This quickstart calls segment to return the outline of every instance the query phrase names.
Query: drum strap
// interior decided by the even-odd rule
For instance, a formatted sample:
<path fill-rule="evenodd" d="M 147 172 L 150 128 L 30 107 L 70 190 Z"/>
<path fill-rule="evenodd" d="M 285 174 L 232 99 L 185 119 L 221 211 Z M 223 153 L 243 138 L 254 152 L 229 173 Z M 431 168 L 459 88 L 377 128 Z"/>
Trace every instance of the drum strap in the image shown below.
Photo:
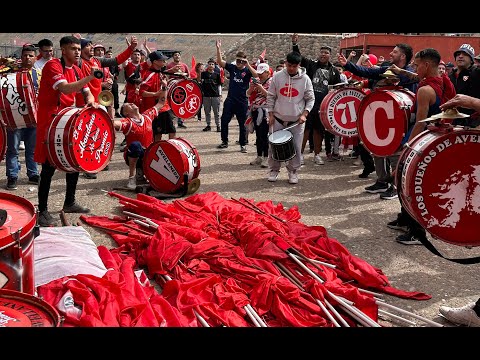
<path fill-rule="evenodd" d="M 430 243 L 427 239 L 423 237 L 419 237 L 420 242 L 431 252 L 436 255 L 446 260 L 457 263 L 462 264 L 475 264 L 480 262 L 480 257 L 464 258 L 457 259 L 449 258 L 446 257 L 439 252 L 432 243 Z"/>
<path fill-rule="evenodd" d="M 281 125 L 285 127 L 291 122 L 284 121 L 275 116 L 273 117 L 281 124 L 283 124 Z"/>

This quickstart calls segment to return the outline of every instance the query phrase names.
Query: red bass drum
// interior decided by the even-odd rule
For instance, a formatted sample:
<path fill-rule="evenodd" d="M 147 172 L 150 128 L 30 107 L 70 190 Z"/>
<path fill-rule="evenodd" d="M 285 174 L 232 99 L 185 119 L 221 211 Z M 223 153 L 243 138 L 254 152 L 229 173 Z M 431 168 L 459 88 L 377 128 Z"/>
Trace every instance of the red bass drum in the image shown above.
<path fill-rule="evenodd" d="M 200 172 L 200 159 L 197 149 L 188 141 L 182 138 L 176 138 L 174 139 L 162 140 L 154 142 L 149 146 L 145 152 L 143 160 L 143 168 L 144 174 L 152 188 L 160 192 L 167 193 L 174 193 L 178 191 L 184 183 L 184 173 L 188 174 L 188 182 L 190 183 L 195 180 L 195 185 Z"/>
<path fill-rule="evenodd" d="M 0 75 L 0 87 L 1 91 L 0 102 L 0 116 L 8 129 L 26 128 L 31 127 L 36 127 L 37 105 L 38 104 L 35 89 L 33 83 L 32 77 L 29 72 L 22 71 Z"/>
<path fill-rule="evenodd" d="M 400 149 L 403 140 L 407 132 L 414 100 L 414 94 L 410 91 L 406 89 L 397 87 L 382 87 L 373 91 L 364 98 L 361 103 L 359 109 L 359 114 L 357 122 L 358 134 L 365 148 L 375 156 L 383 157 L 392 155 Z"/>
<path fill-rule="evenodd" d="M 365 92 L 359 89 L 351 87 L 346 87 L 334 91 L 330 91 L 321 102 L 319 113 L 320 119 L 326 130 L 335 135 L 338 135 L 344 137 L 354 137 L 358 136 L 357 123 L 357 115 L 360 104 L 366 95 Z"/>
<path fill-rule="evenodd" d="M 176 117 L 184 119 L 193 118 L 201 108 L 203 99 L 202 91 L 200 86 L 197 81 L 188 79 L 178 79 L 170 79 L 167 85 L 167 101 Z"/>
<path fill-rule="evenodd" d="M 0 192 L 0 208 L 6 210 L 7 216 L 5 223 L 0 228 L 0 288 L 12 290 L 30 294 L 34 294 L 35 290 L 34 271 L 34 239 L 38 234 L 36 226 L 37 213 L 34 205 L 25 198 L 6 193 Z"/>
<path fill-rule="evenodd" d="M 91 107 L 85 108 L 68 107 L 61 110 L 55 117 L 48 130 L 48 157 L 50 162 L 58 169 L 66 172 L 80 172 L 95 173 L 100 171 L 107 166 L 113 153 L 115 140 L 115 132 L 112 120 L 106 111 L 100 108 L 95 108 Z"/>
<path fill-rule="evenodd" d="M 397 165 L 396 176 L 400 200 L 408 213 L 435 238 L 451 244 L 465 246 L 480 246 L 480 234 L 478 230 L 480 222 L 480 156 L 480 131 L 463 129 L 458 127 L 448 127 L 432 131 L 426 130 L 415 137 L 401 154 Z"/>

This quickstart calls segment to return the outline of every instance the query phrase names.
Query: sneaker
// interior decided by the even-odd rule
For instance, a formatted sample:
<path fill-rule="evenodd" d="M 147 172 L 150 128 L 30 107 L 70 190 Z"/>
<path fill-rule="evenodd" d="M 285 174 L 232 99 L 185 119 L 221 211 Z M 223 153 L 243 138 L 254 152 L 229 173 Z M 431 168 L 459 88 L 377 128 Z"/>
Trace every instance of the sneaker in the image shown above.
<path fill-rule="evenodd" d="M 287 181 L 291 184 L 297 184 L 298 182 L 298 176 L 295 170 L 288 172 L 289 181 Z"/>
<path fill-rule="evenodd" d="M 48 211 L 49 210 L 45 210 L 41 212 L 40 212 L 38 216 L 38 224 L 42 227 L 49 227 L 56 226 L 56 221 L 51 215 Z"/>
<path fill-rule="evenodd" d="M 178 124 L 178 127 L 181 128 L 186 129 L 187 127 L 182 123 L 183 124 Z"/>
<path fill-rule="evenodd" d="M 211 126 L 207 125 L 202 131 L 206 132 L 207 131 L 211 131 Z"/>
<path fill-rule="evenodd" d="M 66 206 L 65 204 L 63 207 L 63 211 L 66 213 L 89 213 L 90 211 L 91 210 L 87 208 L 82 206 L 75 202 L 73 204 Z"/>
<path fill-rule="evenodd" d="M 341 161 L 342 159 L 342 157 L 338 154 L 332 154 L 327 160 L 331 162 L 334 161 Z"/>
<path fill-rule="evenodd" d="M 401 214 L 398 214 L 396 219 L 387 223 L 387 227 L 391 229 L 398 230 L 406 232 L 408 231 L 408 227 L 404 220 L 403 219 Z"/>
<path fill-rule="evenodd" d="M 86 172 L 83 174 L 85 178 L 90 179 L 97 179 L 97 174 L 95 173 L 86 173 Z"/>
<path fill-rule="evenodd" d="M 304 156 L 303 154 L 300 154 L 300 163 L 301 165 L 305 165 Z"/>
<path fill-rule="evenodd" d="M 313 153 L 314 152 L 314 148 L 310 148 L 309 151 L 309 153 Z"/>
<path fill-rule="evenodd" d="M 358 166 L 362 165 L 362 160 L 359 158 L 358 158 L 352 163 L 354 166 Z"/>
<path fill-rule="evenodd" d="M 119 146 L 119 150 L 120 152 L 124 152 L 125 149 L 127 145 L 126 139 L 124 139 Z"/>
<path fill-rule="evenodd" d="M 358 175 L 359 178 L 368 178 L 369 174 L 373 173 L 376 170 L 373 168 L 364 168 L 361 174 Z"/>
<path fill-rule="evenodd" d="M 29 177 L 28 180 L 29 183 L 36 184 L 38 185 L 39 183 L 39 175 L 33 175 Z"/>
<path fill-rule="evenodd" d="M 217 126 L 216 128 L 216 132 L 221 132 L 221 130 L 220 126 Z"/>
<path fill-rule="evenodd" d="M 17 188 L 17 178 L 15 178 L 11 177 L 7 179 L 7 183 L 6 188 L 9 190 L 16 190 Z"/>
<path fill-rule="evenodd" d="M 19 146 L 19 150 L 25 150 L 25 146 L 24 141 L 20 141 Z"/>
<path fill-rule="evenodd" d="M 473 302 L 462 307 L 454 308 L 445 306 L 441 306 L 439 309 L 440 314 L 446 319 L 451 322 L 458 325 L 463 325 L 469 327 L 480 327 L 480 318 L 474 310 L 473 310 L 476 304 Z"/>
<path fill-rule="evenodd" d="M 247 153 L 247 149 L 246 146 L 240 146 L 240 152 L 245 153 Z"/>
<path fill-rule="evenodd" d="M 129 176 L 128 182 L 126 186 L 127 188 L 132 190 L 136 189 L 136 177 L 134 176 L 130 177 Z"/>
<path fill-rule="evenodd" d="M 369 193 L 381 193 L 387 191 L 388 187 L 388 184 L 386 183 L 382 183 L 377 181 L 372 185 L 365 188 L 365 191 Z"/>
<path fill-rule="evenodd" d="M 276 182 L 279 174 L 279 171 L 273 171 L 273 170 L 269 172 L 268 179 L 266 179 L 270 182 Z"/>
<path fill-rule="evenodd" d="M 268 157 L 263 157 L 261 163 L 261 167 L 264 168 L 268 168 Z"/>
<path fill-rule="evenodd" d="M 228 148 L 228 143 L 222 142 L 221 144 L 216 147 L 220 149 L 227 148 Z"/>
<path fill-rule="evenodd" d="M 250 165 L 260 165 L 262 162 L 263 158 L 261 156 L 257 156 L 255 159 L 250 162 Z"/>
<path fill-rule="evenodd" d="M 323 160 L 320 155 L 321 154 L 318 154 L 314 156 L 314 163 L 317 165 L 323 165 L 325 164 Z"/>
<path fill-rule="evenodd" d="M 396 188 L 392 185 L 390 185 L 388 189 L 384 192 L 380 194 L 380 199 L 387 200 L 398 198 L 398 194 Z"/>
<path fill-rule="evenodd" d="M 396 237 L 396 241 L 402 244 L 407 245 L 422 245 L 422 243 L 419 239 L 419 236 L 416 236 L 414 235 L 410 232 L 407 233 L 399 235 Z"/>

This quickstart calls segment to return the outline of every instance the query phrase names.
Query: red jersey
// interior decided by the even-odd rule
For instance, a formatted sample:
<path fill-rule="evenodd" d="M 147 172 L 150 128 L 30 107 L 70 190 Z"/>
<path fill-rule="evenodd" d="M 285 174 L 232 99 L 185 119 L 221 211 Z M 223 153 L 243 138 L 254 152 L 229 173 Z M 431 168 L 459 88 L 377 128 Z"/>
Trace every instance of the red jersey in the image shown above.
<path fill-rule="evenodd" d="M 173 61 L 166 65 L 166 69 L 168 70 L 178 65 L 180 65 L 182 67 L 182 71 L 185 73 L 189 74 L 190 72 L 188 67 L 189 66 L 182 62 L 177 63 Z"/>
<path fill-rule="evenodd" d="M 151 92 L 156 92 L 160 90 L 161 82 L 167 76 L 150 68 L 146 62 L 141 64 L 141 77 L 143 80 L 140 86 L 139 94 L 141 98 L 141 102 L 139 106 L 140 112 L 142 113 L 156 104 L 158 99 L 155 97 L 145 97 L 144 98 L 142 94 L 146 91 Z M 167 101 L 160 111 L 161 113 L 170 109 L 168 102 Z"/>
<path fill-rule="evenodd" d="M 145 149 L 154 141 L 153 134 L 152 125 L 153 119 L 158 116 L 158 112 L 156 107 L 152 107 L 144 112 L 140 115 L 140 119 L 132 118 L 123 118 L 121 121 L 121 130 L 124 135 L 126 139 L 127 147 L 134 141 L 139 141 Z"/>
<path fill-rule="evenodd" d="M 54 58 L 47 62 L 43 69 L 40 84 L 38 96 L 37 123 L 37 139 L 34 154 L 34 160 L 38 163 L 44 163 L 47 158 L 47 148 L 46 144 L 48 129 L 56 114 L 63 108 L 76 105 L 75 102 L 76 94 L 63 94 L 58 89 L 58 85 L 63 82 L 70 83 L 75 82 L 84 77 L 82 71 L 75 65 L 63 68 L 60 59 Z M 81 91 L 87 91 L 89 88 L 86 84 Z"/>
<path fill-rule="evenodd" d="M 135 72 L 137 68 L 140 64 L 136 65 L 131 62 L 128 62 L 128 64 L 126 64 L 124 69 L 125 79 L 127 79 Z M 127 80 L 125 83 L 125 91 L 127 92 L 134 91 L 135 89 L 135 85 L 130 83 Z"/>

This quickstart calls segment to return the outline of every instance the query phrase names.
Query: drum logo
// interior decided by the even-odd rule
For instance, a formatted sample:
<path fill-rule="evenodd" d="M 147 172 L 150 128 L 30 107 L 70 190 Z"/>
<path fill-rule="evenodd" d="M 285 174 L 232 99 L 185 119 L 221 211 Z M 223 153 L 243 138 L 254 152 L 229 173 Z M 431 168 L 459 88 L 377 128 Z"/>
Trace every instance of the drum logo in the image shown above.
<path fill-rule="evenodd" d="M 158 160 L 152 160 L 149 166 L 159 174 L 166 178 L 169 181 L 174 184 L 177 184 L 180 178 L 180 176 L 178 172 L 168 157 L 162 149 L 158 146 L 156 153 Z"/>
<path fill-rule="evenodd" d="M 95 142 L 98 137 L 100 130 L 97 128 L 93 137 L 93 140 L 89 145 L 88 142 L 90 140 L 90 136 L 96 118 L 95 114 L 92 114 L 92 115 L 85 127 L 85 132 L 83 136 L 83 139 L 79 142 L 80 152 L 80 158 L 83 158 L 85 149 L 86 149 L 88 144 L 90 151 L 93 151 L 93 147 L 95 146 Z M 81 126 L 80 124 L 79 127 Z"/>
<path fill-rule="evenodd" d="M 332 98 L 327 105 L 327 120 L 332 130 L 337 134 L 341 136 L 356 136 L 358 133 L 356 124 L 357 120 L 357 111 L 361 102 L 366 95 L 361 91 L 349 89 L 349 90 L 340 92 L 334 96 Z"/>
<path fill-rule="evenodd" d="M 480 164 L 471 159 L 460 159 L 462 150 L 473 154 L 479 151 L 472 146 L 472 143 L 480 144 L 480 134 L 455 134 L 431 145 L 421 153 L 421 158 L 411 170 L 414 176 L 412 185 L 412 205 L 428 228 L 436 227 L 453 229 L 460 228 L 474 219 L 478 225 L 480 218 Z M 404 175 L 408 173 L 415 157 L 418 153 L 414 148 L 420 148 L 422 144 L 417 144 L 408 155 L 402 174 L 402 190 L 405 189 L 407 179 Z"/>
<path fill-rule="evenodd" d="M 4 97 L 9 103 L 12 108 L 14 105 L 18 106 L 18 113 L 23 116 L 28 114 L 28 108 L 26 102 L 21 98 L 19 93 L 17 92 L 17 88 L 8 82 L 8 77 L 0 77 L 2 92 L 4 92 Z"/>
<path fill-rule="evenodd" d="M 9 322 L 15 322 L 20 321 L 7 315 L 4 311 L 0 311 L 0 327 L 6 327 Z"/>

